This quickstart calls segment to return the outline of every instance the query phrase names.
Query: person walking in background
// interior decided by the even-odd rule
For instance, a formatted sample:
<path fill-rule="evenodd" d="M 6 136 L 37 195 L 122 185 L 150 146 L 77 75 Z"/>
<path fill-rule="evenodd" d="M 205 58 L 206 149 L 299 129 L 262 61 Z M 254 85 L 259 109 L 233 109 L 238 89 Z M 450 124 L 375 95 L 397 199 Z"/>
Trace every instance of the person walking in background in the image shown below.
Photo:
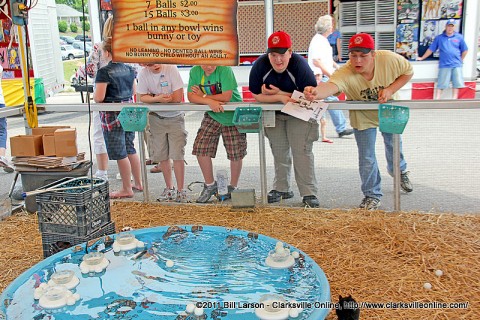
<path fill-rule="evenodd" d="M 440 99 L 444 89 L 448 88 L 450 82 L 452 82 L 452 99 L 458 99 L 459 89 L 465 87 L 463 76 L 463 61 L 468 52 L 468 48 L 462 35 L 455 31 L 455 26 L 457 21 L 453 19 L 449 19 L 446 24 L 445 29 L 441 34 L 436 36 L 431 44 L 422 57 L 417 58 L 417 61 L 422 61 L 438 50 L 439 50 L 439 67 L 437 84 L 436 99 Z"/>
<path fill-rule="evenodd" d="M 413 76 L 413 68 L 409 61 L 400 55 L 389 51 L 381 50 L 375 51 L 374 39 L 369 34 L 360 33 L 351 37 L 349 44 L 349 61 L 333 74 L 328 82 L 321 83 L 316 87 L 306 87 L 304 91 L 305 98 L 309 100 L 320 99 L 342 92 L 351 100 L 358 101 L 377 101 L 384 104 L 391 99 L 397 99 L 397 91 L 405 85 Z M 359 207 L 369 210 L 378 209 L 382 195 L 381 188 L 381 179 L 375 152 L 377 129 L 379 122 L 377 110 L 350 110 L 350 118 L 357 144 L 359 161 L 359 170 L 362 183 L 361 187 L 364 197 Z M 393 174 L 393 134 L 387 133 L 381 133 L 384 140 L 388 174 Z M 400 152 L 401 188 L 406 192 L 412 192 L 413 188 L 406 170 L 407 165 L 401 150 Z"/>
<path fill-rule="evenodd" d="M 149 123 L 149 130 L 151 146 L 152 161 L 157 162 L 162 170 L 166 186 L 163 192 L 157 200 L 160 201 L 167 201 L 174 200 L 178 202 L 188 202 L 187 192 L 184 188 L 185 164 L 184 160 L 185 152 L 185 147 L 187 143 L 187 132 L 185 129 L 185 113 L 182 111 L 163 111 L 159 112 L 150 112 L 148 117 Z M 139 72 L 138 77 L 137 94 L 141 102 L 150 104 L 155 103 L 181 103 L 183 96 L 183 82 L 176 66 L 163 64 L 146 64 L 144 68 Z M 170 159 L 173 159 L 173 168 L 177 184 L 176 191 L 173 183 Z"/>
<path fill-rule="evenodd" d="M 13 173 L 14 169 L 11 163 L 6 157 L 7 130 L 7 121 L 5 117 L 1 117 L 0 120 L 0 167 L 2 167 L 4 171 L 8 173 Z M 3 68 L 0 64 L 0 109 L 5 107 L 5 101 L 1 85 L 1 81 L 3 72 Z"/>
<path fill-rule="evenodd" d="M 218 185 L 214 178 L 212 158 L 215 158 L 221 134 L 227 154 L 227 158 L 230 162 L 230 181 L 227 194 L 222 196 L 222 201 L 231 198 L 231 192 L 237 188 L 238 183 L 242 168 L 243 160 L 247 153 L 247 141 L 245 133 L 240 133 L 233 123 L 234 111 L 224 111 L 222 104 L 229 102 L 241 102 L 242 99 L 238 91 L 238 86 L 232 68 L 225 66 L 201 65 L 203 66 L 195 66 L 190 70 L 188 88 L 188 99 L 191 103 L 208 105 L 212 111 L 205 112 L 202 122 L 194 142 L 192 154 L 196 156 L 205 181 L 203 190 L 196 201 L 198 203 L 206 203 L 214 195 L 218 195 Z"/>
<path fill-rule="evenodd" d="M 274 159 L 275 176 L 272 189 L 268 194 L 267 198 L 269 203 L 279 202 L 283 199 L 293 198 L 294 194 L 290 187 L 291 168 L 293 163 L 295 178 L 304 205 L 314 208 L 319 207 L 319 201 L 317 197 L 317 184 L 314 167 L 313 143 L 319 139 L 319 127 L 317 122 L 307 122 L 278 111 L 275 114 L 275 127 L 265 128 L 265 133 L 269 140 Z M 257 102 L 268 103 L 280 103 L 287 104 L 294 90 L 303 91 L 306 86 L 316 86 L 316 80 L 307 62 L 302 56 L 292 52 L 292 42 L 289 34 L 282 31 L 276 31 L 269 36 L 267 53 L 259 57 L 253 64 L 249 77 L 249 88 Z"/>
<path fill-rule="evenodd" d="M 134 146 L 135 132 L 126 132 L 122 127 L 117 117 L 120 112 L 112 111 L 101 111 L 100 116 L 104 138 L 108 155 L 111 160 L 117 160 L 119 170 L 122 182 L 122 189 L 118 191 L 110 192 L 110 199 L 129 198 L 133 198 L 133 190 L 143 190 L 140 169 L 140 160 Z M 133 68 L 123 63 L 112 62 L 112 38 L 108 37 L 103 41 L 102 48 L 102 54 L 104 59 L 108 62 L 106 66 L 98 69 L 95 80 L 94 101 L 97 103 L 113 103 L 132 102 L 132 97 L 135 91 L 135 72 Z M 131 176 L 133 174 L 134 184 L 132 187 Z"/>
<path fill-rule="evenodd" d="M 338 66 L 333 60 L 332 53 L 332 49 L 329 44 L 327 38 L 329 34 L 331 34 L 333 27 L 333 21 L 331 15 L 324 15 L 319 18 L 315 26 L 316 33 L 310 43 L 308 53 L 308 63 L 313 72 L 318 83 L 327 81 L 332 74 L 334 73 Z M 334 124 L 336 132 L 340 138 L 344 136 L 353 134 L 353 130 L 351 128 L 347 129 L 346 124 L 346 119 L 343 111 L 327 109 Z M 326 138 L 326 120 L 324 115 L 320 121 L 320 127 L 322 139 L 322 142 L 333 143 L 331 140 Z M 338 97 L 333 96 L 325 98 L 325 101 L 338 101 Z"/>
<path fill-rule="evenodd" d="M 95 176 L 103 179 L 108 180 L 108 156 L 102 129 L 102 125 L 100 119 L 100 115 L 98 111 L 93 111 L 92 116 L 93 114 L 93 132 L 94 152 L 96 157 L 97 169 Z M 109 63 L 104 58 L 102 52 L 102 42 L 95 44 L 87 60 L 86 73 L 95 80 L 97 70 Z M 102 34 L 102 39 L 106 39 L 112 37 L 113 25 L 113 16 L 109 16 L 109 18 L 105 21 Z"/>
<path fill-rule="evenodd" d="M 341 49 L 342 51 L 342 46 L 341 39 L 342 41 L 342 36 L 340 32 L 336 27 L 336 23 L 334 17 L 330 16 L 332 19 L 332 32 L 327 37 L 329 43 L 332 49 L 332 57 L 335 62 L 343 62 Z"/>

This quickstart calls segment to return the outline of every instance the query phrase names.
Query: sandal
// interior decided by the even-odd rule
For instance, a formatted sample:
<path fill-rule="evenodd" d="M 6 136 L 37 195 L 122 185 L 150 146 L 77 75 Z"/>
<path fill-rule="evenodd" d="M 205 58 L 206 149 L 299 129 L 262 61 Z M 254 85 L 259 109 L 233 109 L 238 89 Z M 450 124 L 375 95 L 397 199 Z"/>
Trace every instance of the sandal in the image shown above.
<path fill-rule="evenodd" d="M 322 142 L 327 143 L 331 143 L 329 144 L 333 143 L 333 141 L 329 139 L 325 138 L 326 139 L 322 139 Z"/>

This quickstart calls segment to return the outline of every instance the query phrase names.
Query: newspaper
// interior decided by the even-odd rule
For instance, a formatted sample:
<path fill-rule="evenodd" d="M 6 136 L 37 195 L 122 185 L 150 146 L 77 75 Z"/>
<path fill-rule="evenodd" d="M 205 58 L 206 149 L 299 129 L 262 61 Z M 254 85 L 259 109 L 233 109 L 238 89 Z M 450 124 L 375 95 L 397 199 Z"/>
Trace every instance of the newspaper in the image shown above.
<path fill-rule="evenodd" d="M 318 123 L 325 113 L 329 105 L 324 102 L 319 100 L 315 100 L 311 101 L 305 99 L 304 95 L 300 92 L 295 90 L 292 95 L 291 98 L 295 100 L 295 102 L 289 102 L 283 107 L 281 111 L 292 116 L 307 122 L 316 122 Z"/>

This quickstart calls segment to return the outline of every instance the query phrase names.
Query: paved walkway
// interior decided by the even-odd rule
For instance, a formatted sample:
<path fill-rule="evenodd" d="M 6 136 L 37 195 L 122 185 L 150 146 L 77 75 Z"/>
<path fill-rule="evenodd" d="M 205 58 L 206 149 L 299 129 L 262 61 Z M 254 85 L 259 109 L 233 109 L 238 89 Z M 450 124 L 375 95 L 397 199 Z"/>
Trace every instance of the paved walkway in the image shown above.
<path fill-rule="evenodd" d="M 417 210 L 425 212 L 441 212 L 480 213 L 480 148 L 480 109 L 472 110 L 411 110 L 410 122 L 403 136 L 405 155 L 414 185 L 414 191 L 409 194 L 401 193 L 401 206 L 403 210 Z M 335 143 L 329 144 L 318 142 L 313 146 L 316 159 L 316 174 L 319 186 L 319 198 L 323 208 L 356 208 L 362 199 L 357 163 L 357 152 L 354 136 L 338 139 L 329 120 L 328 135 Z M 77 128 L 79 149 L 86 152 L 89 159 L 88 113 L 46 113 L 39 115 L 39 125 L 69 125 Z M 260 194 L 258 139 L 257 134 L 248 134 L 248 154 L 245 160 L 240 183 L 240 188 L 256 188 L 258 198 Z M 188 112 L 186 119 L 187 129 L 189 133 L 186 160 L 188 164 L 186 171 L 186 184 L 203 180 L 195 158 L 191 154 L 192 144 L 202 117 L 202 112 Z M 393 210 L 393 179 L 387 175 L 382 138 L 379 134 L 377 145 L 377 155 L 383 180 L 383 188 L 382 209 Z M 155 200 L 164 188 L 163 175 L 147 173 L 151 200 Z M 48 99 L 48 103 L 80 103 L 80 93 L 58 95 Z M 9 127 L 9 136 L 25 133 L 22 117 L 13 117 L 8 119 Z M 0 172 L 0 199 L 5 199 L 14 175 Z M 270 191 L 273 177 L 273 159 L 266 139 L 267 181 Z M 109 177 L 111 190 L 119 189 L 120 181 L 115 178 L 118 171 L 116 162 L 110 160 Z M 221 143 L 214 164 L 215 169 L 228 169 L 228 162 Z M 292 187 L 296 196 L 280 205 L 301 207 L 301 199 L 292 174 Z M 201 184 L 192 185 L 191 195 L 194 200 L 201 190 Z M 143 201 L 143 193 L 136 193 L 134 200 Z"/>

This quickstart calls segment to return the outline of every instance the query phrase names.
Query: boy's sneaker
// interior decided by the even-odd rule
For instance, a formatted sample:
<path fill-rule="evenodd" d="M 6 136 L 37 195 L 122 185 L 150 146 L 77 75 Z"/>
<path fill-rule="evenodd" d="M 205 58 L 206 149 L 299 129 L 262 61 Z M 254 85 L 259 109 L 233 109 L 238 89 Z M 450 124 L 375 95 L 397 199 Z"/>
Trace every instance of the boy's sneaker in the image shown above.
<path fill-rule="evenodd" d="M 403 190 L 408 193 L 413 191 L 413 186 L 409 178 L 409 171 L 404 171 L 406 172 L 401 173 L 401 178 L 400 185 Z"/>
<path fill-rule="evenodd" d="M 318 198 L 314 195 L 303 196 L 302 202 L 306 207 L 313 208 L 319 208 L 320 206 Z"/>
<path fill-rule="evenodd" d="M 211 197 L 217 194 L 218 192 L 217 184 L 215 180 L 214 185 L 208 186 L 205 184 L 204 183 L 204 187 L 200 195 L 196 201 L 198 203 L 205 203 L 209 201 Z"/>
<path fill-rule="evenodd" d="M 187 191 L 185 190 L 177 190 L 176 198 L 176 202 L 183 203 L 188 203 L 190 202 L 187 195 Z"/>
<path fill-rule="evenodd" d="M 14 172 L 14 170 L 13 166 L 8 159 L 4 156 L 0 156 L 0 167 L 3 167 L 3 170 L 8 173 L 10 173 Z"/>
<path fill-rule="evenodd" d="M 282 198 L 283 199 L 288 199 L 294 197 L 294 195 L 293 191 L 283 192 L 281 192 L 276 190 L 272 190 L 267 194 L 268 203 L 280 202 Z"/>
<path fill-rule="evenodd" d="M 103 181 L 108 181 L 108 174 L 106 173 L 101 173 L 98 171 L 94 174 L 94 178 L 95 177 L 105 180 Z"/>
<path fill-rule="evenodd" d="M 168 188 L 164 188 L 164 190 L 157 200 L 158 202 L 167 201 L 176 200 L 177 193 L 175 189 L 175 188 L 170 189 Z"/>
<path fill-rule="evenodd" d="M 375 198 L 366 196 L 362 201 L 359 207 L 360 208 L 368 210 L 377 210 L 380 206 L 380 199 Z"/>
<path fill-rule="evenodd" d="M 225 201 L 231 199 L 231 192 L 235 190 L 237 188 L 230 185 L 228 185 L 228 193 L 224 195 L 217 194 L 217 196 L 218 200 L 223 201 Z"/>

